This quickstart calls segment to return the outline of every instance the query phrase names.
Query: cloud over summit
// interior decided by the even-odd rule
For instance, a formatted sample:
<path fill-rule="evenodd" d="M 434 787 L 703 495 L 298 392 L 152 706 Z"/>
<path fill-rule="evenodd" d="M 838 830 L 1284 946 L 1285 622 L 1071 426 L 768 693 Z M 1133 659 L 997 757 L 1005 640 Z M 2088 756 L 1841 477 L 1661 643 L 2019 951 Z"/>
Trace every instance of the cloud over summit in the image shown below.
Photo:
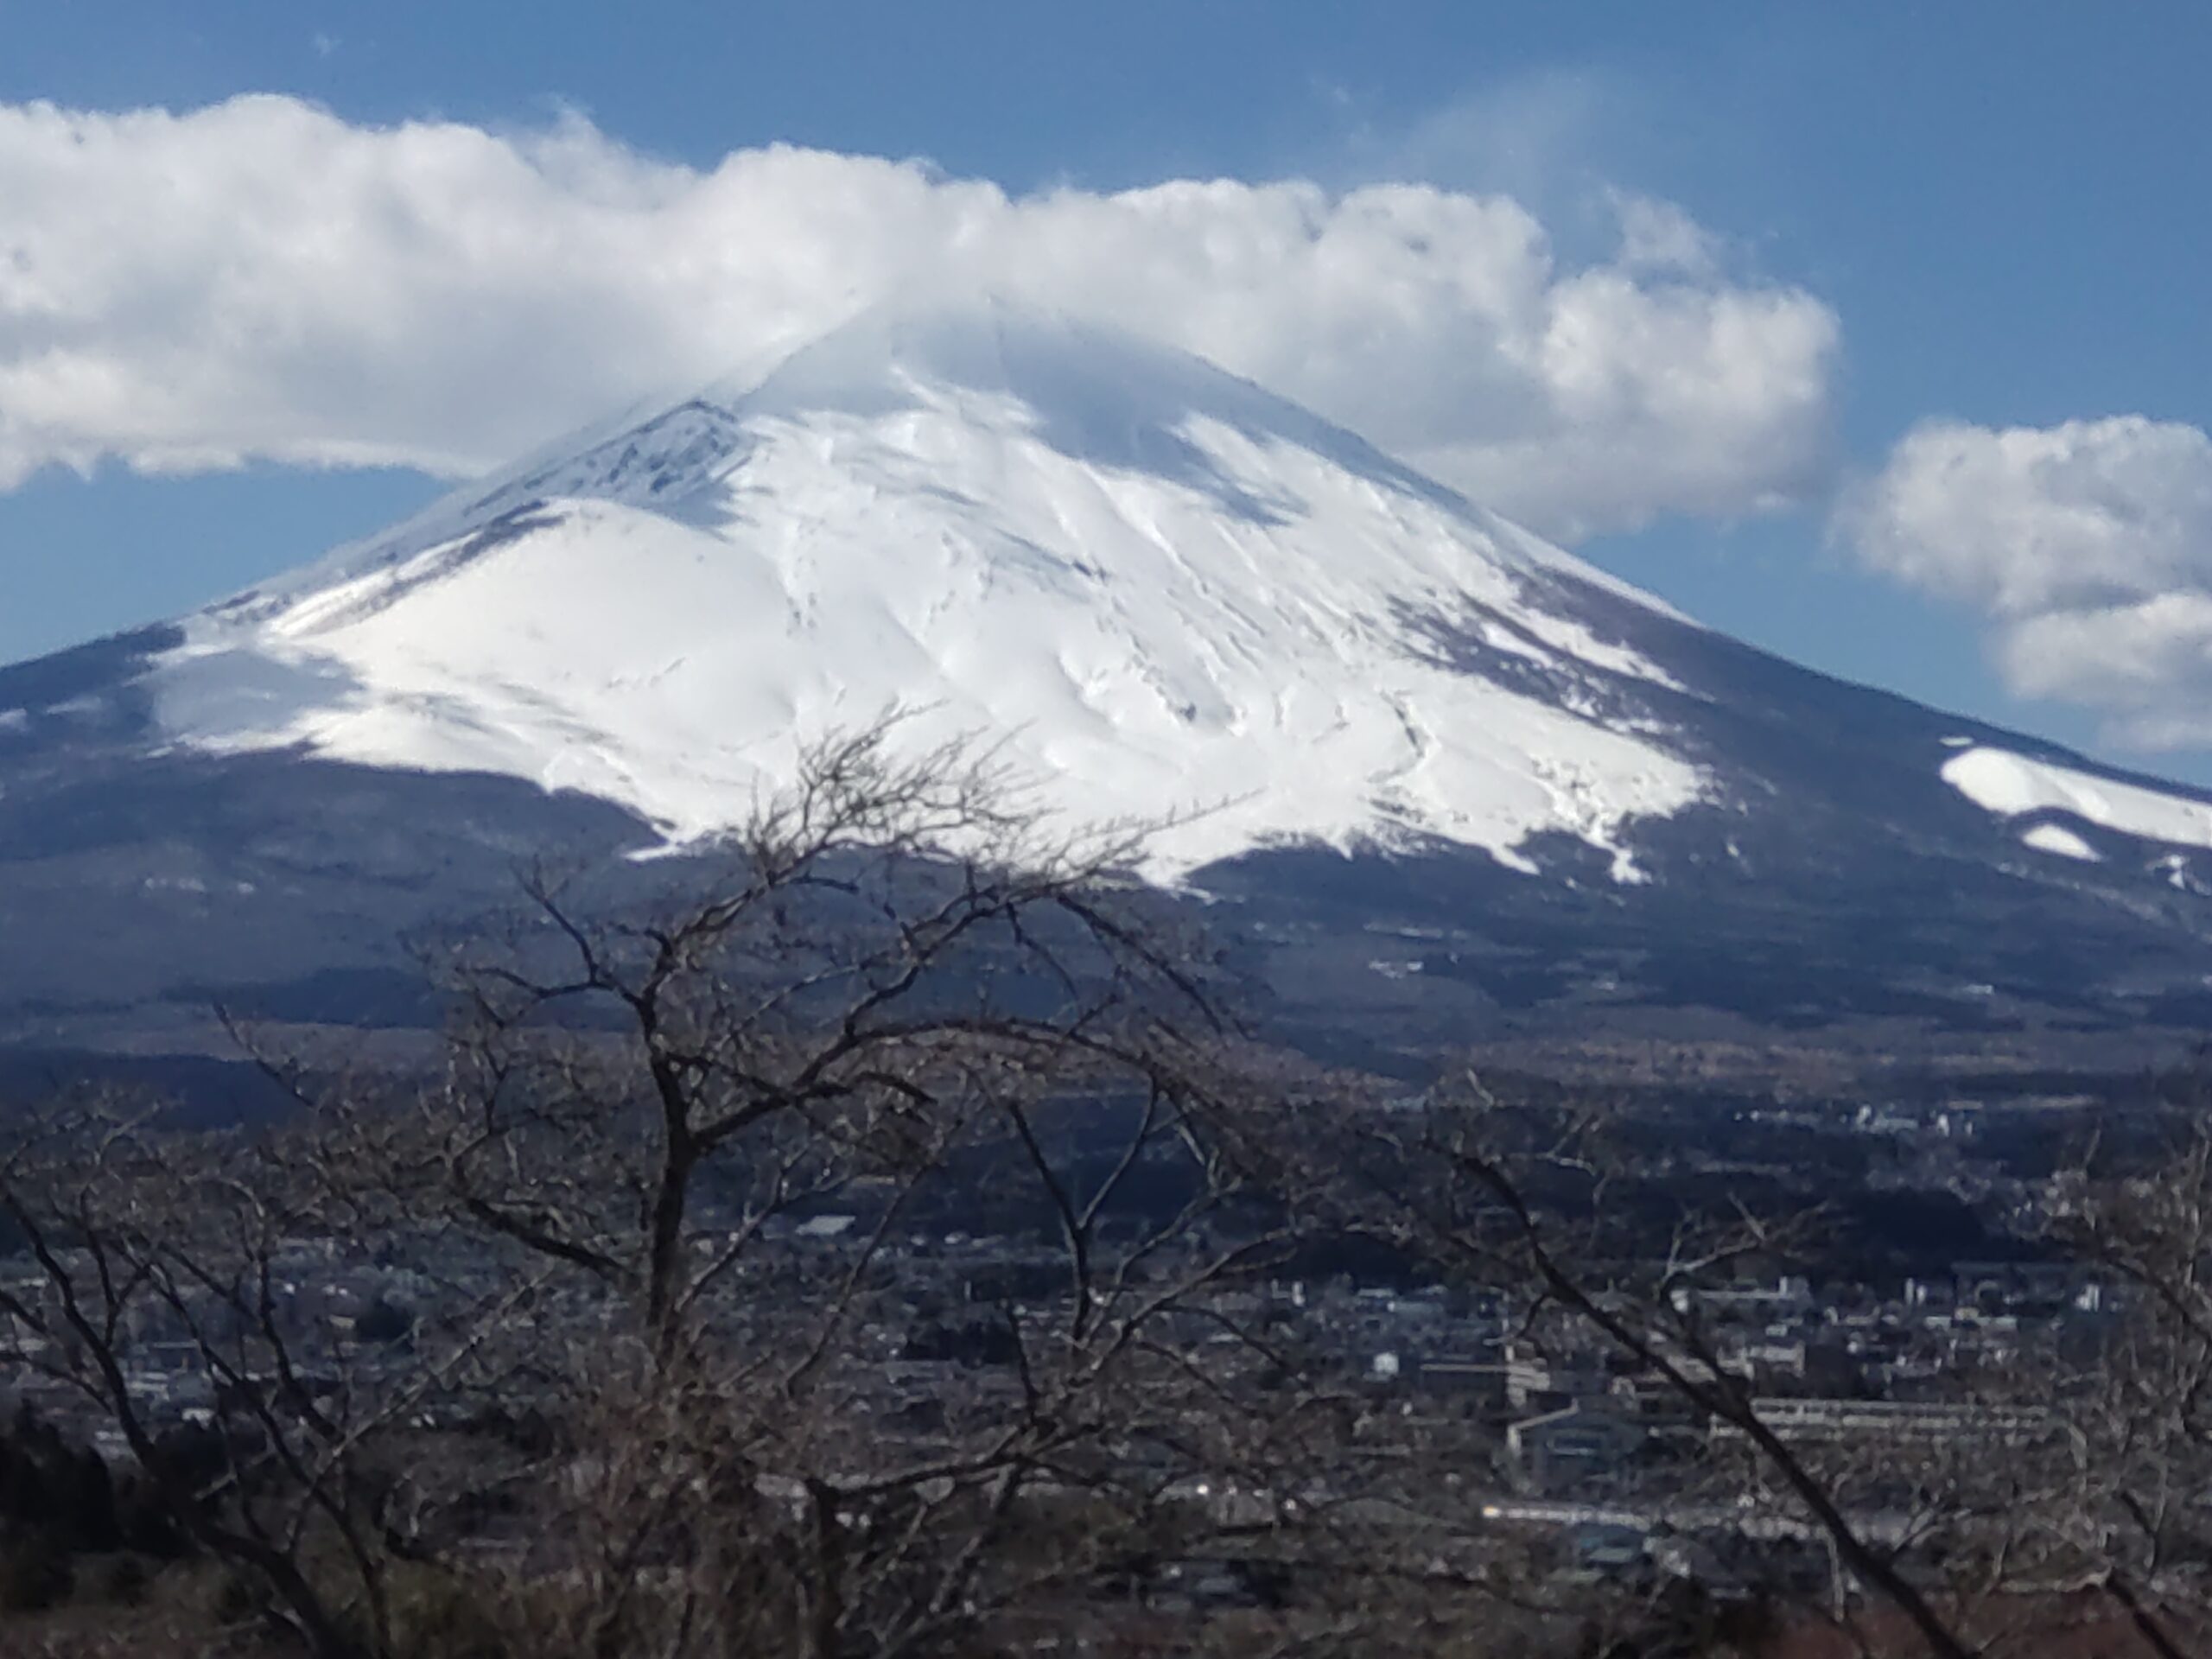
<path fill-rule="evenodd" d="M 308 465 L 405 464 L 456 476 L 483 469 L 632 400 L 755 368 L 868 302 L 925 283 L 978 284 L 1166 339 L 1306 404 L 1507 512 L 1569 538 L 1679 512 L 1730 516 L 1805 499 L 1825 477 L 1837 321 L 1815 297 L 1726 274 L 1696 226 L 1664 204 L 1624 203 L 1620 251 L 1592 266 L 1563 264 L 1535 217 L 1510 198 L 1391 183 L 1337 192 L 1305 181 L 1178 181 L 1110 194 L 1065 188 L 1020 197 L 917 163 L 780 147 L 734 152 L 708 170 L 645 158 L 578 119 L 517 134 L 445 122 L 365 128 L 290 98 L 257 96 L 182 113 L 0 107 L 0 488 L 53 463 L 85 467 L 110 456 L 146 470 L 200 470 L 260 457 Z"/>

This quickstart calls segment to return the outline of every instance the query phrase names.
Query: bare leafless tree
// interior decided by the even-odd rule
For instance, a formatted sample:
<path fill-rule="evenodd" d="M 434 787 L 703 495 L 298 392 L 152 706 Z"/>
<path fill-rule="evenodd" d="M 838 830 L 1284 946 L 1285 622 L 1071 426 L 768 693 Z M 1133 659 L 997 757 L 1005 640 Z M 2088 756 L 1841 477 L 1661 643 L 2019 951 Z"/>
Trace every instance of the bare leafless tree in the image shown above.
<path fill-rule="evenodd" d="M 1283 1367 L 1236 1288 L 1268 1260 L 1284 1230 L 1224 1154 L 1255 1097 L 1204 958 L 1154 914 L 1128 868 L 1140 831 L 1050 835 L 986 755 L 960 746 L 902 759 L 895 724 L 810 747 L 794 790 L 764 804 L 715 861 L 718 874 L 646 914 L 607 915 L 578 889 L 534 873 L 522 921 L 442 961 L 456 1011 L 443 1064 L 430 1084 L 342 1076 L 327 1057 L 243 1034 L 298 1108 L 271 1133 L 192 1138 L 103 1109 L 59 1114 L 0 1167 L 0 1201 L 29 1242 L 41 1281 L 10 1300 L 18 1351 L 114 1422 L 200 1546 L 242 1575 L 275 1620 L 319 1656 L 398 1656 L 417 1643 L 426 1601 L 576 1654 L 937 1654 L 1192 1552 L 1222 1530 L 1232 1474 L 1251 1503 L 1278 1418 L 1256 1387 Z M 395 1250 L 442 1282 L 402 1353 L 334 1340 L 302 1302 L 322 1266 Z M 1035 1240 L 1012 1285 L 961 1281 L 950 1339 L 986 1363 L 901 1361 L 917 1301 L 948 1294 L 914 1265 L 964 1214 Z M 144 1333 L 156 1332 L 210 1389 L 200 1435 L 165 1447 L 149 1396 Z M 934 1379 L 921 1389 L 886 1387 L 904 1366 Z M 210 1447 L 219 1467 L 190 1467 L 188 1442 Z"/>
<path fill-rule="evenodd" d="M 1338 1112 L 1325 1106 L 1297 1146 L 1328 1147 L 1324 1166 L 1281 1170 L 1275 1179 L 1303 1186 L 1344 1226 L 1385 1233 L 1433 1265 L 1440 1274 L 1524 1294 L 1531 1320 L 1550 1310 L 1602 1339 L 1618 1357 L 1677 1396 L 1701 1424 L 1726 1430 L 1753 1454 L 1751 1468 L 1778 1486 L 1833 1553 L 1840 1571 L 1870 1587 L 1906 1618 L 1926 1651 L 1944 1659 L 1968 1659 L 1976 1650 L 1897 1563 L 1893 1551 L 1866 1536 L 1850 1512 L 1836 1471 L 1822 1469 L 1762 1417 L 1750 1380 L 1728 1363 L 1703 1317 L 1700 1291 L 1728 1280 L 1738 1262 L 1788 1255 L 1815 1217 L 1686 1214 L 1658 1245 L 1609 1200 L 1608 1187 L 1625 1166 L 1603 1142 L 1604 1116 L 1577 1103 L 1537 1106 L 1503 1100 L 1468 1069 L 1408 1113 Z"/>

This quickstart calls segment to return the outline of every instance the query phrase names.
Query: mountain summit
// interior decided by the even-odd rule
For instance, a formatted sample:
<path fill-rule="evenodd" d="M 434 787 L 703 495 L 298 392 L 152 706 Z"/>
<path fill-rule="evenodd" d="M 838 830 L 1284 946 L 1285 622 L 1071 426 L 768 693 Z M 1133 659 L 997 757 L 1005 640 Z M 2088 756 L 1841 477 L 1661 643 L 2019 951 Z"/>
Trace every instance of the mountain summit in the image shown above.
<path fill-rule="evenodd" d="M 985 302 L 868 313 L 745 385 L 718 385 L 586 435 L 451 497 L 402 526 L 178 621 L 0 671 L 0 927 L 63 944 L 0 963 L 0 1033 L 27 1007 L 57 1030 L 135 1029 L 146 1008 L 245 987 L 318 1018 L 360 1018 L 365 983 L 393 983 L 394 930 L 470 913 L 511 893 L 514 862 L 556 842 L 596 856 L 709 841 L 787 777 L 807 739 L 903 709 L 902 742 L 988 738 L 1043 804 L 1073 821 L 1166 819 L 1152 873 L 1236 903 L 1286 1001 L 1340 1014 L 1386 1003 L 1425 1032 L 1463 1035 L 1502 1010 L 1711 1007 L 1801 1023 L 1865 1014 L 1966 1021 L 2212 1020 L 2212 804 L 2197 794 L 1794 667 L 1701 627 L 1274 396 L 1184 354 L 1066 319 Z"/>

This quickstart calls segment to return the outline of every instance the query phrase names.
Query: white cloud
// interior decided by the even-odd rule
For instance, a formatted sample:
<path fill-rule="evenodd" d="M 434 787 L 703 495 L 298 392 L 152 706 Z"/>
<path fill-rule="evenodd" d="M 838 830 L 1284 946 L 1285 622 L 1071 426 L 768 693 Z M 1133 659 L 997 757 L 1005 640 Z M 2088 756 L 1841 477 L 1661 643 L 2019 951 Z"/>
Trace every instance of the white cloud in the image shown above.
<path fill-rule="evenodd" d="M 1719 250 L 1713 237 L 1675 204 L 1625 193 L 1615 193 L 1614 203 L 1620 226 L 1619 264 L 1626 270 L 1669 273 L 1698 279 L 1713 279 L 1719 269 Z"/>
<path fill-rule="evenodd" d="M 2004 431 L 1951 423 L 1922 426 L 1897 444 L 1883 472 L 1846 502 L 1840 528 L 1869 563 L 1920 588 L 1973 604 L 1992 619 L 1994 657 L 2009 685 L 2022 695 L 2072 701 L 2104 711 L 2117 741 L 2150 749 L 2212 743 L 2212 438 L 2194 426 L 2131 416 Z"/>
<path fill-rule="evenodd" d="M 1804 498 L 1826 467 L 1835 316 L 1805 292 L 1728 278 L 1702 231 L 1665 204 L 1623 200 L 1621 250 L 1596 265 L 1562 262 L 1537 219 L 1512 199 L 1421 187 L 1180 181 L 1109 195 L 1065 188 L 1020 198 L 915 163 L 782 148 L 735 152 L 709 171 L 648 159 L 573 118 L 545 130 L 500 134 L 455 123 L 363 128 L 291 99 L 254 96 L 191 112 L 83 113 L 31 104 L 0 111 L 0 488 L 49 463 L 83 467 L 110 455 L 146 470 L 197 470 L 260 457 L 313 465 L 408 464 L 448 475 L 479 471 L 634 398 L 753 365 L 867 302 L 922 283 L 974 282 L 1165 337 L 1308 404 L 1506 512 L 1564 537 L 1632 525 L 1668 511 L 1733 515 Z"/>

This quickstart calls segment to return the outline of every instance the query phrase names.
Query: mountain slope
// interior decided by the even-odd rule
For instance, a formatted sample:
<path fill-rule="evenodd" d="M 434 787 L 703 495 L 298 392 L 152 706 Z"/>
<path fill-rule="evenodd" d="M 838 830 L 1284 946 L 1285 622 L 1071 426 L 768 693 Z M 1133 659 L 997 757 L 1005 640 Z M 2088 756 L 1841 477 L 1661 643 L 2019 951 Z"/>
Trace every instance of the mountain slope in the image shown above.
<path fill-rule="evenodd" d="M 406 1000 L 389 937 L 496 904 L 520 858 L 702 847 L 785 777 L 805 738 L 906 708 L 902 742 L 981 734 L 1068 819 L 1166 818 L 1152 871 L 1216 896 L 1286 1007 L 1459 1036 L 1507 1011 L 1719 1007 L 1786 1022 L 1901 1014 L 1939 1024 L 2012 1018 L 2122 1022 L 2149 1005 L 2194 1020 L 2212 964 L 2212 806 L 2191 791 L 2119 774 L 2043 744 L 1808 673 L 1700 627 L 1277 398 L 1189 358 L 1062 320 L 987 305 L 864 316 L 748 386 L 715 386 L 535 458 L 393 530 L 180 621 L 0 671 L 0 923 L 15 938 L 69 935 L 67 950 L 0 957 L 0 1029 L 113 1032 L 237 984 L 322 1018 Z"/>

